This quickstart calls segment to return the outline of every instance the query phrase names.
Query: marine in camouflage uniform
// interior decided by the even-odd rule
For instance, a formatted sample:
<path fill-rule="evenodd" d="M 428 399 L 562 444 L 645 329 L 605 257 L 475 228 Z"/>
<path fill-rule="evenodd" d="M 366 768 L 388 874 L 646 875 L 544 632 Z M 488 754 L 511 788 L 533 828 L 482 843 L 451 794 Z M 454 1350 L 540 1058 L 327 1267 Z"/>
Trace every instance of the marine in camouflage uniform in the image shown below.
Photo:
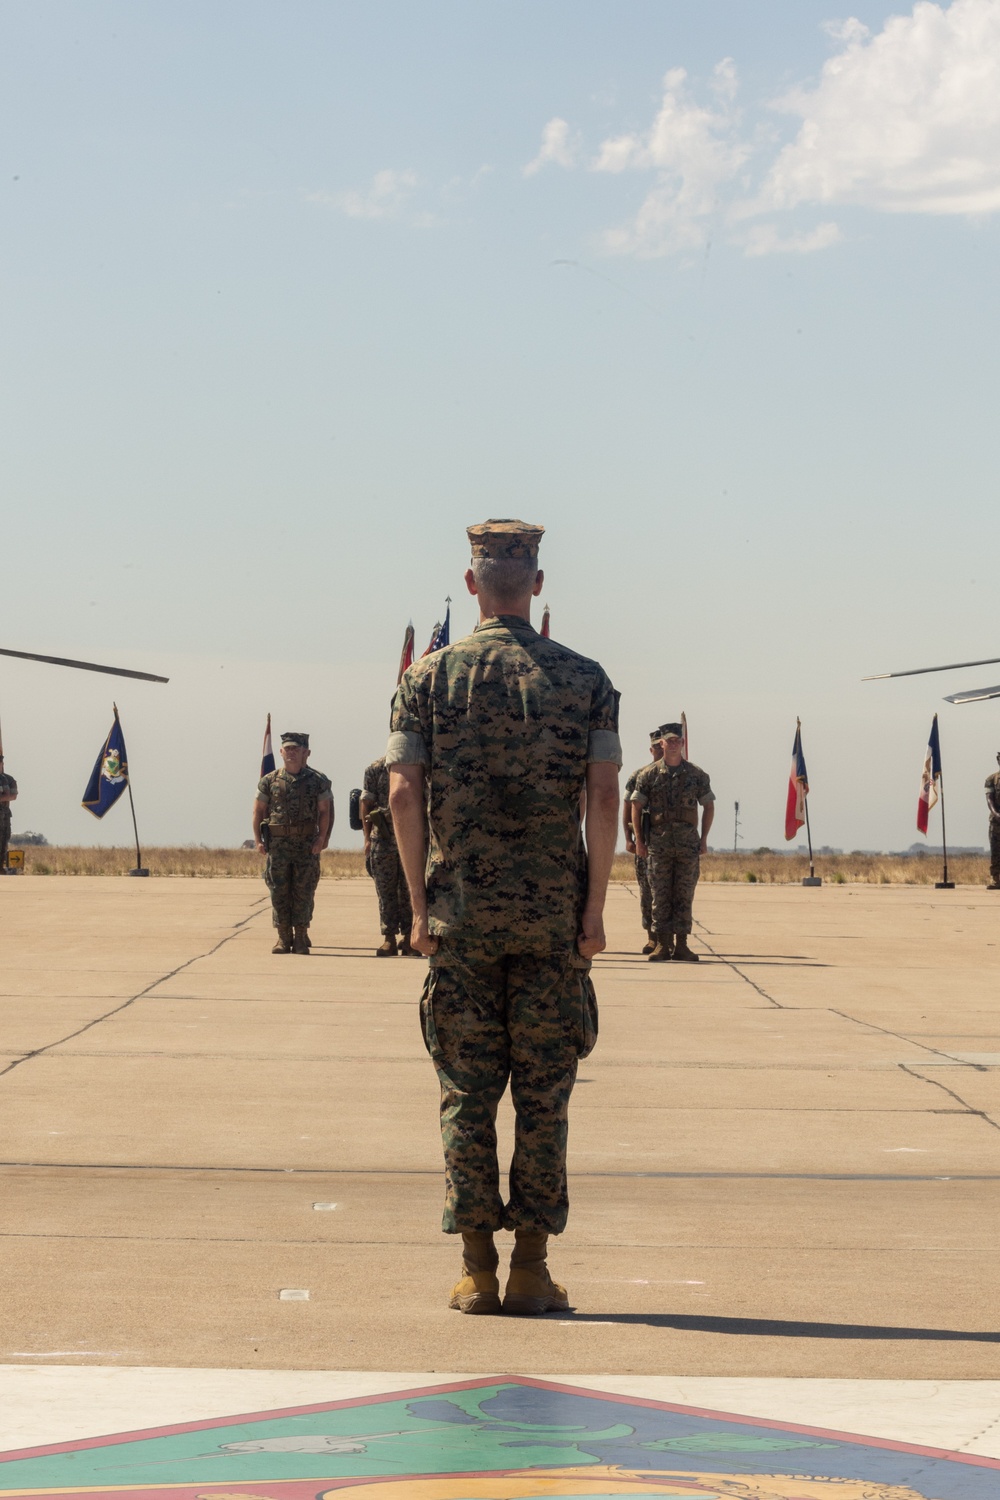
<path fill-rule="evenodd" d="M 987 803 L 989 811 L 990 879 L 989 889 L 1000 889 L 1000 769 L 986 778 L 985 786 Z M 997 753 L 997 760 L 1000 767 L 1000 753 Z"/>
<path fill-rule="evenodd" d="M 10 803 L 17 798 L 18 792 L 16 780 L 3 772 L 3 757 L 0 755 L 0 871 L 6 871 L 8 851 L 12 825 Z"/>
<path fill-rule="evenodd" d="M 641 951 L 645 956 L 652 952 L 654 945 L 651 935 L 653 929 L 652 912 L 652 896 L 648 876 L 647 857 L 640 857 L 636 851 L 633 833 L 633 815 L 631 797 L 639 772 L 635 771 L 628 778 L 625 785 L 623 805 L 623 828 L 626 845 L 626 851 L 633 854 L 636 877 L 639 890 L 641 921 L 648 940 Z M 653 763 L 663 757 L 659 729 L 650 732 L 650 744 Z"/>
<path fill-rule="evenodd" d="M 424 1040 L 439 1077 L 446 1188 L 443 1230 L 462 1234 L 465 1277 L 455 1286 L 450 1305 L 464 1312 L 500 1311 L 493 1231 L 514 1230 L 515 1246 L 502 1310 L 532 1314 L 568 1305 L 565 1291 L 552 1282 L 545 1265 L 547 1235 L 564 1230 L 568 1211 L 566 1160 L 569 1101 L 579 1062 L 596 1042 L 597 1014 L 588 954 L 603 948 L 603 928 L 593 944 L 580 932 L 603 908 L 606 877 L 590 887 L 581 827 L 581 793 L 588 788 L 587 839 L 611 861 L 617 828 L 618 696 L 600 665 L 535 632 L 527 617 L 531 594 L 541 589 L 536 552 L 541 531 L 518 522 L 490 522 L 468 529 L 474 555 L 466 585 L 480 596 L 481 617 L 490 604 L 519 602 L 524 612 L 483 617 L 473 634 L 415 663 L 404 675 L 395 699 L 388 748 L 396 832 L 410 876 L 416 943 L 424 921 L 424 946 L 433 953 L 420 1007 Z M 506 1203 L 501 1192 L 495 1120 L 508 1080 L 517 1121 Z M 426 905 L 413 873 L 419 866 L 418 798 L 426 798 Z M 483 561 L 520 564 L 492 573 Z"/>
<path fill-rule="evenodd" d="M 389 772 L 383 755 L 367 767 L 364 773 L 361 814 L 365 835 L 366 866 L 375 883 L 380 915 L 380 929 L 385 940 L 376 951 L 378 956 L 395 956 L 399 950 L 406 956 L 415 954 L 409 942 L 412 914 L 409 894 L 393 830 L 389 801 Z M 402 940 L 397 950 L 397 934 Z"/>
<path fill-rule="evenodd" d="M 264 880 L 271 893 L 273 925 L 279 930 L 274 953 L 309 953 L 308 929 L 313 915 L 315 891 L 320 877 L 319 849 L 327 847 L 333 824 L 333 802 L 330 778 L 304 764 L 309 752 L 308 735 L 296 732 L 281 735 L 282 768 L 266 774 L 259 782 L 254 810 L 254 834 L 258 849 L 262 851 L 261 822 L 267 820 L 268 842 Z"/>
<path fill-rule="evenodd" d="M 700 871 L 700 856 L 714 813 L 714 796 L 707 773 L 681 757 L 681 725 L 673 724 L 660 726 L 664 753 L 662 760 L 639 771 L 631 797 L 632 803 L 649 816 L 648 865 L 652 899 L 653 928 L 655 944 L 649 961 L 668 959 L 697 961 L 686 940 L 692 929 L 692 903 Z M 698 831 L 698 807 L 703 809 L 702 830 Z M 638 839 L 637 850 L 644 844 Z"/>

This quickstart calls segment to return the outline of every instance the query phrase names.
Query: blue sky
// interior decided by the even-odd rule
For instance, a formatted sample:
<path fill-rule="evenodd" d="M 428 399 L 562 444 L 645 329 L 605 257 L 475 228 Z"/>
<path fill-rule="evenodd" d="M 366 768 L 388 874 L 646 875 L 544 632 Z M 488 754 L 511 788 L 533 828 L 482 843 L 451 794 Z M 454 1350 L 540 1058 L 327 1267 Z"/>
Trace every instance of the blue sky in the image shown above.
<path fill-rule="evenodd" d="M 686 709 L 694 758 L 713 774 L 724 829 L 739 798 L 747 845 L 778 843 L 795 714 L 802 715 L 817 843 L 902 848 L 914 840 L 917 777 L 932 713 L 940 707 L 952 839 L 984 843 L 982 782 L 1000 745 L 996 706 L 945 706 L 942 693 L 1000 679 L 1000 669 L 862 685 L 865 672 L 1000 654 L 995 605 L 997 216 L 1000 209 L 1000 3 L 987 0 L 839 11 L 804 0 L 746 3 L 264 4 L 31 3 L 0 8 L 0 258 L 4 568 L 0 645 L 122 662 L 171 675 L 166 689 L 0 660 L 0 700 L 8 765 L 23 787 L 14 822 L 62 841 L 126 842 L 125 813 L 96 825 L 78 804 L 116 695 L 126 726 L 142 828 L 148 841 L 234 844 L 244 838 L 264 716 L 314 734 L 314 763 L 332 775 L 346 844 L 346 794 L 381 747 L 403 629 L 411 615 L 423 641 L 451 593 L 457 632 L 476 618 L 463 587 L 466 524 L 498 513 L 540 522 L 554 636 L 603 662 L 620 688 L 627 767 L 643 760 L 647 727 Z"/>

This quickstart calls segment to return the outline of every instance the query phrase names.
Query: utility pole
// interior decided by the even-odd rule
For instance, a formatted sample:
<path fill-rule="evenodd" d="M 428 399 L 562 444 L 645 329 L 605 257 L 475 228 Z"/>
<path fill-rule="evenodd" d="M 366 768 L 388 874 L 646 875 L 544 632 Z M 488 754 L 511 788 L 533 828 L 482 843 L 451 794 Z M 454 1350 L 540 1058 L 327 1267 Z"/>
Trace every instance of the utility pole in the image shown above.
<path fill-rule="evenodd" d="M 739 830 L 740 826 L 740 804 L 737 800 L 734 804 L 734 843 L 733 850 L 734 854 L 738 852 L 738 843 L 740 836 Z"/>

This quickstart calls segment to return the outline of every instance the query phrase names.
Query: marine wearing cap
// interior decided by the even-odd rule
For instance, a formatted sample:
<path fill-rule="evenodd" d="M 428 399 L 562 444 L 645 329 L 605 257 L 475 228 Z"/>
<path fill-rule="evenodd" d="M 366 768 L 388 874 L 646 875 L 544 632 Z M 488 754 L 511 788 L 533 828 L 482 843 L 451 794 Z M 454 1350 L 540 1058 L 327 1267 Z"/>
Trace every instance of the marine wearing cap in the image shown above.
<path fill-rule="evenodd" d="M 656 736 L 661 739 L 670 737 L 683 739 L 683 727 L 681 723 L 668 723 L 660 726 Z"/>
<path fill-rule="evenodd" d="M 541 538 L 545 531 L 544 527 L 534 526 L 517 519 L 507 518 L 494 518 L 466 528 L 473 558 L 510 559 L 520 558 L 533 559 L 537 557 Z"/>
<path fill-rule="evenodd" d="M 286 732 L 281 734 L 280 741 L 282 745 L 289 744 L 298 745 L 306 749 L 310 749 L 309 742 L 309 734 L 300 732 Z"/>

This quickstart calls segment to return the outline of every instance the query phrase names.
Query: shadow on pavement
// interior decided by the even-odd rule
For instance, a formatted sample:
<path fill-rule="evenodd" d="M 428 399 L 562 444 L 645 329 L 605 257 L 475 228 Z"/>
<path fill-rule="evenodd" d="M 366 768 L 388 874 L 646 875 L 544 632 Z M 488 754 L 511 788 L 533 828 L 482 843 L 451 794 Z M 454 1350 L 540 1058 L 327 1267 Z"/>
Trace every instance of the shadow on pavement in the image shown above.
<path fill-rule="evenodd" d="M 669 1329 L 680 1331 L 777 1338 L 810 1338 L 856 1340 L 909 1340 L 1000 1343 L 1000 1332 L 995 1332 L 804 1322 L 769 1319 L 749 1319 L 676 1314 L 608 1313 L 580 1314 L 571 1312 L 561 1320 L 582 1323 L 611 1323 Z"/>

